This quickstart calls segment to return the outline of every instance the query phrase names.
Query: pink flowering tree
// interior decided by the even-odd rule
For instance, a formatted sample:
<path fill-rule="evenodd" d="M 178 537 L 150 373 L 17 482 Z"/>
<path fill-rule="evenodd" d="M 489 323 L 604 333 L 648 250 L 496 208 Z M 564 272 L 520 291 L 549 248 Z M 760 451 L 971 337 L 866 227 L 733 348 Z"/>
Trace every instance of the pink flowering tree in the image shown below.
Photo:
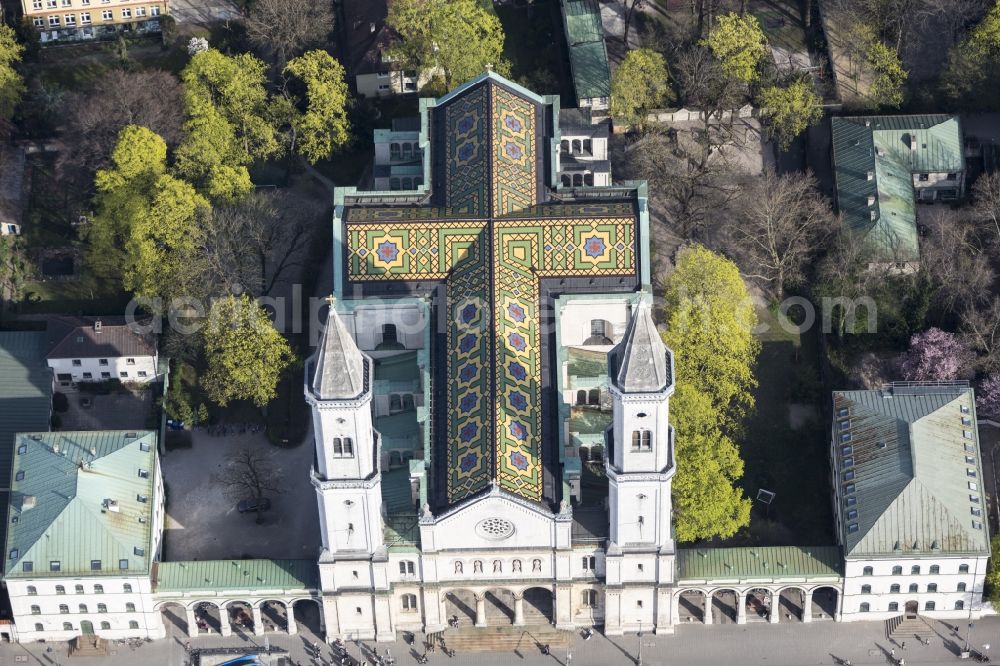
<path fill-rule="evenodd" d="M 995 373 L 988 376 L 981 384 L 976 399 L 978 416 L 994 420 L 1000 419 L 1000 373 Z"/>
<path fill-rule="evenodd" d="M 931 328 L 923 332 L 915 334 L 911 337 L 909 351 L 904 355 L 901 366 L 901 372 L 904 379 L 911 381 L 945 381 L 957 379 L 969 365 L 971 355 L 968 349 L 955 334 L 936 328 Z"/>

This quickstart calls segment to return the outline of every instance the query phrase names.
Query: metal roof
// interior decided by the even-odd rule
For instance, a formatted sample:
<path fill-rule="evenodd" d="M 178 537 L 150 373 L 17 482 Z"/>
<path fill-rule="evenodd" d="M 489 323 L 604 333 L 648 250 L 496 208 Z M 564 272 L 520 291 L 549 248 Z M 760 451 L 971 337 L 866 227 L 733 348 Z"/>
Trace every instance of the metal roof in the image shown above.
<path fill-rule="evenodd" d="M 312 390 L 321 400 L 348 399 L 357 398 L 366 388 L 366 357 L 359 349 L 353 338 L 347 330 L 335 306 L 331 304 L 321 342 L 316 357 L 315 373 L 312 382 Z"/>
<path fill-rule="evenodd" d="M 697 581 L 790 578 L 825 578 L 842 576 L 842 561 L 839 548 L 834 546 L 805 547 L 793 546 L 771 547 L 690 548 L 677 550 L 677 561 L 678 582 Z"/>
<path fill-rule="evenodd" d="M 861 234 L 877 257 L 891 262 L 911 262 L 919 259 L 913 174 L 927 172 L 951 173 L 963 171 L 962 136 L 957 116 L 939 115 L 836 117 L 831 118 L 833 158 L 838 204 L 845 223 L 853 232 Z"/>
<path fill-rule="evenodd" d="M 215 560 L 160 562 L 156 568 L 155 592 L 219 592 L 230 591 L 317 590 L 319 585 L 317 564 L 315 560 L 284 559 L 280 560 L 260 559 L 245 559 L 241 560 Z"/>
<path fill-rule="evenodd" d="M 834 466 L 838 476 L 837 499 L 841 516 L 841 537 L 846 557 L 989 553 L 986 520 L 973 514 L 977 509 L 985 513 L 981 487 L 982 475 L 973 392 L 965 382 L 917 384 L 898 383 L 879 390 L 834 392 L 833 397 Z"/>
<path fill-rule="evenodd" d="M 610 72 L 604 40 L 599 8 L 594 0 L 562 0 L 566 38 L 577 100 L 605 97 L 610 96 Z"/>
<path fill-rule="evenodd" d="M 0 332 L 0 516 L 6 517 L 8 508 L 15 436 L 18 432 L 44 430 L 48 428 L 51 412 L 52 374 L 45 361 L 46 336 L 44 332 L 26 332 Z M 4 520 L 0 527 L 0 543 L 5 543 L 8 522 Z M 4 570 L 7 561 L 5 557 L 0 563 L 0 573 Z"/>
<path fill-rule="evenodd" d="M 7 577 L 84 576 L 148 572 L 153 555 L 151 522 L 156 501 L 154 481 L 156 474 L 156 432 L 94 431 L 90 432 L 22 433 L 17 436 L 5 556 L 7 563 Z M 31 570 L 25 571 L 25 562 L 31 562 Z M 54 562 L 60 563 L 56 571 L 49 564 Z"/>

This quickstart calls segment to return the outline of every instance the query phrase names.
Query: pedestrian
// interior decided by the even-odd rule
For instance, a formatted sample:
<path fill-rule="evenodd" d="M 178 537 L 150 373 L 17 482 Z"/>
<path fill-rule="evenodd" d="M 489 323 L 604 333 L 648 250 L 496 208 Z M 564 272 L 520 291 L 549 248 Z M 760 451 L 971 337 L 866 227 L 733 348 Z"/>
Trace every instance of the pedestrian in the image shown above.
<path fill-rule="evenodd" d="M 906 641 L 902 641 L 901 644 L 901 649 L 904 650 L 906 649 Z"/>
<path fill-rule="evenodd" d="M 894 660 L 896 655 L 895 650 L 896 649 L 892 648 L 890 650 L 890 655 Z"/>

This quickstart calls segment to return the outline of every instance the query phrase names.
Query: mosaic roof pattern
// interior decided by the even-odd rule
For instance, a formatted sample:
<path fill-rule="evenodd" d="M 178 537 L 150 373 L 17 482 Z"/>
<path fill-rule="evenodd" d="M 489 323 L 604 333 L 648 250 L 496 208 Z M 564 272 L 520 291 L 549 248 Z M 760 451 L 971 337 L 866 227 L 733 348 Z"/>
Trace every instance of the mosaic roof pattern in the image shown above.
<path fill-rule="evenodd" d="M 534 502 L 542 500 L 541 335 L 539 328 L 540 279 L 548 277 L 628 276 L 637 274 L 636 209 L 632 203 L 607 202 L 540 205 L 536 161 L 536 119 L 542 112 L 536 102 L 488 79 L 485 85 L 468 88 L 447 101 L 444 111 L 449 135 L 439 143 L 447 169 L 445 208 L 367 208 L 356 204 L 344 214 L 348 278 L 352 281 L 447 281 L 447 350 L 447 498 L 453 503 L 496 485 Z"/>

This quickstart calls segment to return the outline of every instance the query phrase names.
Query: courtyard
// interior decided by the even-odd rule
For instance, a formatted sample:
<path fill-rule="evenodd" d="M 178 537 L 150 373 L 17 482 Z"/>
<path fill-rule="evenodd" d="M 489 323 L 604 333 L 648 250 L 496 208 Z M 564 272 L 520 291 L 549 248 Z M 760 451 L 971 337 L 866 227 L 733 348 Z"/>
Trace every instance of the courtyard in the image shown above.
<path fill-rule="evenodd" d="M 230 434 L 211 435 L 204 429 L 192 430 L 192 447 L 171 450 L 162 457 L 162 465 L 167 497 L 163 560 L 170 561 L 238 558 L 309 559 L 317 557 L 320 545 L 316 495 L 308 477 L 314 460 L 311 436 L 295 447 L 280 448 L 269 443 L 263 431 L 239 433 L 239 428 Z M 263 450 L 270 464 L 281 474 L 284 492 L 270 497 L 273 508 L 262 513 L 259 525 L 253 513 L 239 514 L 236 501 L 226 496 L 223 486 L 216 481 L 216 476 L 222 473 L 231 457 L 243 447 L 248 445 Z"/>

